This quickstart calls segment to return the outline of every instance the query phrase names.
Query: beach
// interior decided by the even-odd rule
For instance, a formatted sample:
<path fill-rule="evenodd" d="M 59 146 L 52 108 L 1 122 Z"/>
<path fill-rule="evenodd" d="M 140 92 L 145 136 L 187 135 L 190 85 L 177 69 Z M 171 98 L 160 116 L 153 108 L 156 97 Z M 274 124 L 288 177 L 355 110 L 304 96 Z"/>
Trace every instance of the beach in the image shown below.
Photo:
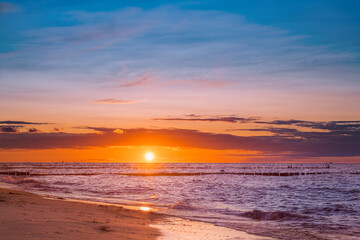
<path fill-rule="evenodd" d="M 239 231 L 213 225 L 208 223 L 198 222 L 157 214 L 151 211 L 133 210 L 122 207 L 109 204 L 77 202 L 76 200 L 66 200 L 62 198 L 50 197 L 46 197 L 22 191 L 13 190 L 8 188 L 0 188 L 0 239 L 14 240 L 23 239 L 85 239 L 89 240 L 94 239 L 122 239 L 145 240 L 149 239 L 170 240 L 187 240 L 194 239 L 203 240 L 207 239 L 226 240 L 235 239 L 258 240 L 271 240 L 272 238 L 258 236 Z"/>
<path fill-rule="evenodd" d="M 151 212 L 136 211 L 114 206 L 90 204 L 46 198 L 30 193 L 2 188 L 0 188 L 0 225 L 1 239 L 13 240 L 18 239 L 122 239 L 156 239 L 160 234 L 159 230 L 148 225 L 157 221 L 160 217 Z"/>

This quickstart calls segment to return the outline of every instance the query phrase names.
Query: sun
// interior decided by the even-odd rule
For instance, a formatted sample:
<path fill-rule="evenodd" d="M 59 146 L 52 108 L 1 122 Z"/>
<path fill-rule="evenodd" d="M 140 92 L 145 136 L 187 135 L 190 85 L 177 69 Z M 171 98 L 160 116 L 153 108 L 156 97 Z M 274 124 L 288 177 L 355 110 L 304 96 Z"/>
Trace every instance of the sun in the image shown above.
<path fill-rule="evenodd" d="M 144 158 L 148 161 L 152 161 L 154 158 L 154 154 L 151 152 L 147 152 L 144 157 L 146 157 Z"/>

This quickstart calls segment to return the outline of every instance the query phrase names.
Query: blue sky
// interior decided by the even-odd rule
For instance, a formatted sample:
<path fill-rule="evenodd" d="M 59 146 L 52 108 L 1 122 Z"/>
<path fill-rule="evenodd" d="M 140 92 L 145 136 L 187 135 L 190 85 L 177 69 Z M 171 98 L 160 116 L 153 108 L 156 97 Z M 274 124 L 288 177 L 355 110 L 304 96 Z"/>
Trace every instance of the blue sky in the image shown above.
<path fill-rule="evenodd" d="M 34 28 L 50 26 L 62 26 L 71 25 L 75 23 L 63 17 L 63 14 L 69 11 L 85 11 L 89 12 L 110 11 L 131 7 L 139 7 L 145 10 L 153 9 L 164 6 L 176 6 L 183 9 L 192 9 L 208 11 L 212 10 L 225 12 L 244 16 L 247 21 L 282 28 L 287 30 L 296 35 L 310 35 L 312 39 L 308 42 L 331 45 L 335 48 L 343 49 L 353 51 L 359 51 L 359 44 L 360 18 L 358 12 L 360 8 L 360 3 L 354 0 L 336 1 L 321 0 L 315 1 L 308 0 L 300 1 L 277 0 L 271 1 L 262 0 L 246 1 L 227 0 L 221 1 L 208 0 L 210 1 L 108 1 L 86 1 L 86 4 L 82 1 L 12 1 L 3 4 L 11 4 L 8 14 L 2 14 L 2 39 L 10 39 L 3 45 L 10 45 L 15 40 L 21 41 L 19 34 L 20 31 Z"/>
<path fill-rule="evenodd" d="M 156 109 L 164 99 L 169 99 L 168 92 L 175 98 L 181 99 L 184 94 L 201 98 L 216 94 L 217 98 L 224 99 L 237 95 L 245 96 L 227 100 L 220 108 L 223 114 L 233 114 L 229 102 L 245 102 L 248 98 L 259 99 L 263 96 L 275 96 L 274 102 L 255 100 L 247 106 L 240 106 L 238 111 L 247 112 L 255 108 L 260 110 L 254 114 L 262 116 L 265 104 L 282 107 L 273 109 L 282 112 L 293 109 L 291 104 L 299 105 L 307 94 L 305 106 L 314 104 L 313 113 L 328 107 L 316 118 L 333 120 L 335 114 L 326 114 L 334 103 L 339 112 L 339 118 L 351 118 L 351 113 L 357 110 L 356 106 L 349 106 L 350 102 L 357 101 L 359 90 L 359 17 L 356 10 L 360 8 L 358 1 L 224 1 L 87 1 L 14 1 L 1 3 L 0 83 L 2 87 L 2 97 L 8 101 L 41 101 L 57 96 L 73 98 L 77 101 L 89 102 L 112 98 L 136 102 L 153 102 Z M 185 106 L 192 106 L 191 100 L 183 99 Z M 197 111 L 198 109 L 188 108 L 187 114 Z M 319 95 L 324 98 L 319 102 Z"/>
<path fill-rule="evenodd" d="M 237 136 L 283 134 L 285 130 L 263 128 L 257 121 L 241 122 L 249 125 L 247 131 L 226 121 L 216 121 L 211 118 L 228 119 L 233 117 L 259 119 L 269 124 L 278 120 L 285 121 L 293 129 L 286 132 L 294 134 L 294 129 L 314 131 L 308 124 L 293 125 L 291 120 L 310 122 L 323 126 L 345 124 L 341 121 L 358 121 L 360 117 L 360 78 L 360 30 L 359 1 L 309 1 L 270 0 L 236 1 L 73 1 L 14 1 L 0 2 L 0 112 L 6 112 L 4 122 L 18 121 L 56 123 L 67 132 L 87 130 L 97 127 L 118 128 L 174 128 L 219 133 L 231 133 Z M 3 130 L 15 132 L 20 128 L 6 125 Z M 294 139 L 303 138 L 306 134 L 296 132 Z M 348 130 L 357 130 L 358 126 L 350 125 Z M 315 128 L 315 131 L 333 130 L 325 128 Z M 41 131 L 51 131 L 48 124 Z M 93 128 L 72 128 L 85 125 Z M 188 120 L 189 115 L 197 119 Z M 210 120 L 201 122 L 197 118 Z"/>
<path fill-rule="evenodd" d="M 359 58 L 360 26 L 360 19 L 356 11 L 360 5 L 355 1 L 205 1 L 131 1 L 130 6 L 128 1 L 108 1 L 104 2 L 92 1 L 83 2 L 65 1 L 15 1 L 3 3 L 1 36 L 2 42 L 0 52 L 7 53 L 18 50 L 39 48 L 45 55 L 56 52 L 51 49 L 41 49 L 44 45 L 50 44 L 64 50 L 74 51 L 68 44 L 88 35 L 101 34 L 107 29 L 110 35 L 103 38 L 86 43 L 89 49 L 96 48 L 110 48 L 117 43 L 110 43 L 109 38 L 118 37 L 113 31 L 125 31 L 120 27 L 128 29 L 142 26 L 138 33 L 129 33 L 132 43 L 125 46 L 128 54 L 141 57 L 136 48 L 148 44 L 144 48 L 166 44 L 170 47 L 181 48 L 197 44 L 207 46 L 206 51 L 213 50 L 211 54 L 200 54 L 197 63 L 208 60 L 210 55 L 225 61 L 232 61 L 235 65 L 239 62 L 247 64 L 258 64 L 271 58 L 275 59 L 275 67 L 268 66 L 270 71 L 278 71 L 280 64 L 292 62 L 293 60 L 302 62 L 294 62 L 295 66 L 280 67 L 282 72 L 287 69 L 307 68 L 305 56 L 309 60 L 307 64 L 313 65 L 311 58 L 319 60 L 314 64 L 326 65 L 332 68 L 334 64 L 340 64 L 347 68 L 353 66 L 357 67 Z M 20 63 L 17 58 L 14 65 L 2 56 L 9 65 L 5 68 L 22 68 L 28 65 L 36 68 L 38 62 L 27 61 L 34 53 L 24 54 Z M 244 51 L 237 46 L 239 42 L 244 42 L 243 47 L 250 50 L 237 55 L 233 52 Z M 155 49 L 156 54 L 174 50 L 165 47 L 161 49 Z M 184 64 L 188 59 L 184 56 L 180 64 Z M 75 34 L 84 31 L 83 36 Z M 193 59 L 193 54 L 186 54 Z M 169 56 L 173 60 L 177 56 Z M 174 31 L 172 35 L 168 31 Z M 179 61 L 173 63 L 178 65 Z M 186 55 L 185 51 L 181 55 Z"/>

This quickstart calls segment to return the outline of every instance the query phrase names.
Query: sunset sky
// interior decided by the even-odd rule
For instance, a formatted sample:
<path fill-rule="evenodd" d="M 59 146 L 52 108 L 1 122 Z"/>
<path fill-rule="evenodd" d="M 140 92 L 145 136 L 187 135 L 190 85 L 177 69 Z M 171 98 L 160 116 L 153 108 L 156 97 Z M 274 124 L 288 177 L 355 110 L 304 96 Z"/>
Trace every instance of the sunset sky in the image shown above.
<path fill-rule="evenodd" d="M 360 162 L 360 0 L 302 0 L 247 1 L 235 0 L 177 1 L 98 1 L 38 0 L 0 2 L 0 161 L 63 161 L 142 162 L 146 152 L 153 152 L 157 162 Z"/>

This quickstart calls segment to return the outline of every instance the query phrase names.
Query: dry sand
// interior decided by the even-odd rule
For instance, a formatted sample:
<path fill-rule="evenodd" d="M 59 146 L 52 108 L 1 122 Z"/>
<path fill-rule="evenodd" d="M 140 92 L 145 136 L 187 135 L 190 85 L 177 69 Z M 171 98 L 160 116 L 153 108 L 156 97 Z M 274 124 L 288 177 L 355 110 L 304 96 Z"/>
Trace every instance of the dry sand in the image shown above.
<path fill-rule="evenodd" d="M 0 188 L 0 239 L 8 240 L 47 239 L 69 239 L 74 240 L 85 239 L 89 240 L 94 239 L 156 239 L 160 234 L 159 230 L 148 225 L 154 223 L 161 218 L 158 215 L 151 212 L 146 212 L 130 210 L 115 206 L 99 205 L 48 199 L 30 193 Z"/>

